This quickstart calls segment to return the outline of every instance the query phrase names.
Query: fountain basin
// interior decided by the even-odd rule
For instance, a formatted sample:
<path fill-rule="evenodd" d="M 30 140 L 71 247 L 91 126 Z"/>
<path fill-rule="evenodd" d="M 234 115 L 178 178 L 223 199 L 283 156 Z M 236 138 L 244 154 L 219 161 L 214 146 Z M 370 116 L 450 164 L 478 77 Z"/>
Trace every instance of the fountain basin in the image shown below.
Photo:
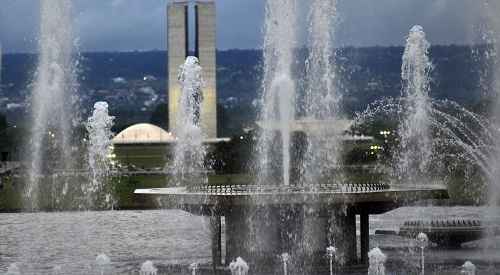
<path fill-rule="evenodd" d="M 318 185 L 313 187 L 293 186 L 227 185 L 146 189 L 135 190 L 136 195 L 156 196 L 169 202 L 184 210 L 197 215 L 209 216 L 211 220 L 212 250 L 213 265 L 214 269 L 221 266 L 240 256 L 249 262 L 251 266 L 261 268 L 260 273 L 273 272 L 272 268 L 279 265 L 278 255 L 284 252 L 290 253 L 293 260 L 290 264 L 305 274 L 322 274 L 326 264 L 325 249 L 333 238 L 339 253 L 337 265 L 352 268 L 367 268 L 369 243 L 369 215 L 383 213 L 405 204 L 420 200 L 449 198 L 446 186 L 439 184 L 432 184 L 416 186 L 376 184 L 338 184 Z M 226 253 L 222 253 L 222 240 L 225 240 Z M 356 215 L 360 216 L 359 230 L 356 226 Z M 356 231 L 360 231 L 359 246 Z M 223 225 L 225 237 L 222 239 Z"/>

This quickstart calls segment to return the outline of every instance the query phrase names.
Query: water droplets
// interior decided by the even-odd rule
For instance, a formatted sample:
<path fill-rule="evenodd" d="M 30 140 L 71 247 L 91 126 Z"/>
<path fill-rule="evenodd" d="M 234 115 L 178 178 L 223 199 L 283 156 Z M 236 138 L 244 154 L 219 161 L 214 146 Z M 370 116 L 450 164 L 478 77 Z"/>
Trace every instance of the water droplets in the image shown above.
<path fill-rule="evenodd" d="M 30 163 L 28 171 L 28 183 L 26 189 L 26 203 L 29 208 L 36 209 L 40 207 L 39 203 L 40 182 L 46 173 L 53 169 L 70 169 L 74 168 L 72 132 L 73 128 L 71 124 L 74 117 L 75 107 L 71 102 L 72 95 L 76 93 L 76 68 L 73 53 L 73 39 L 71 17 L 72 5 L 71 1 L 57 0 L 43 0 L 40 7 L 41 21 L 40 20 L 39 49 L 40 53 L 31 96 L 31 124 L 30 141 L 27 159 Z M 55 189 L 60 190 L 62 185 L 66 184 L 63 178 Z M 50 132 L 54 133 L 50 138 L 46 135 Z M 51 162 L 50 166 L 45 164 Z"/>
<path fill-rule="evenodd" d="M 139 274 L 142 275 L 157 275 L 158 269 L 154 266 L 153 262 L 148 260 L 149 261 L 144 262 L 141 266 Z"/>
<path fill-rule="evenodd" d="M 175 185 L 197 185 L 207 183 L 206 169 L 204 163 L 206 154 L 206 150 L 203 143 L 204 139 L 204 135 L 200 126 L 201 105 L 203 100 L 202 86 L 203 88 L 202 69 L 197 58 L 189 55 L 179 71 L 179 81 L 181 85 L 181 93 L 178 104 L 179 109 L 176 118 L 176 125 L 172 128 L 176 139 L 174 150 L 174 158 L 171 167 L 166 167 L 171 170 L 174 176 Z"/>
<path fill-rule="evenodd" d="M 109 190 L 106 190 L 106 185 L 111 167 L 112 141 L 113 133 L 111 129 L 114 123 L 114 117 L 109 115 L 108 110 L 108 104 L 105 102 L 97 102 L 94 106 L 92 116 L 88 118 L 86 125 L 86 129 L 88 133 L 87 159 L 89 171 L 89 178 L 88 185 L 84 189 L 84 193 L 86 194 L 88 203 L 87 207 L 91 207 L 96 206 L 97 203 L 103 203 L 107 204 L 111 201 Z M 102 197 L 102 201 L 98 199 Z"/>
<path fill-rule="evenodd" d="M 429 96 L 430 82 L 430 73 L 433 67 L 428 55 L 430 45 L 428 41 L 422 27 L 417 25 L 412 28 L 408 37 L 404 53 L 401 74 L 403 83 L 402 96 L 402 112 L 403 118 L 398 130 L 400 138 L 399 148 L 396 152 L 396 175 L 401 178 L 414 182 L 420 179 L 425 181 L 432 154 L 432 139 L 430 129 L 431 100 Z"/>

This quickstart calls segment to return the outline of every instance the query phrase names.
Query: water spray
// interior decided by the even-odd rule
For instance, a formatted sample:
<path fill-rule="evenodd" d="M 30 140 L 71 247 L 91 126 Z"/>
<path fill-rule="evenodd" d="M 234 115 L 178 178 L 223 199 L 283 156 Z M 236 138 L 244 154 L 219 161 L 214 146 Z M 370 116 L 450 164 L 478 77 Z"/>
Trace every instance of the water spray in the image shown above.
<path fill-rule="evenodd" d="M 192 272 L 192 275 L 196 275 L 196 272 L 199 268 L 199 264 L 197 263 L 194 263 L 190 264 L 189 268 Z"/>
<path fill-rule="evenodd" d="M 476 267 L 472 262 L 468 261 L 466 261 L 461 267 L 461 274 L 468 275 L 475 275 L 476 273 Z"/>
<path fill-rule="evenodd" d="M 141 266 L 141 268 L 139 274 L 142 275 L 157 275 L 157 271 L 158 271 L 156 267 L 154 266 L 153 262 L 148 260 L 149 261 L 144 262 Z"/>
<path fill-rule="evenodd" d="M 96 260 L 95 261 L 100 271 L 100 274 L 102 275 L 104 274 L 104 270 L 109 266 L 111 262 L 109 257 L 107 255 L 103 254 L 99 254 L 96 258 Z"/>
<path fill-rule="evenodd" d="M 249 270 L 249 267 L 247 263 L 240 257 L 239 256 L 236 260 L 231 262 L 229 266 L 230 272 L 231 270 L 231 275 L 247 275 Z"/>
<path fill-rule="evenodd" d="M 287 275 L 288 273 L 287 271 L 288 267 L 288 263 L 290 259 L 290 255 L 287 253 L 282 253 L 280 257 L 283 264 L 283 269 L 284 275 Z"/>
<path fill-rule="evenodd" d="M 368 275 L 385 275 L 385 267 L 384 265 L 387 259 L 386 255 L 377 247 L 371 250 L 368 254 L 369 260 L 369 264 Z"/>
<path fill-rule="evenodd" d="M 330 275 L 333 275 L 333 260 L 335 259 L 336 255 L 336 248 L 332 246 L 330 246 L 326 248 L 327 255 L 329 259 L 329 261 Z"/>
<path fill-rule="evenodd" d="M 420 247 L 421 251 L 421 274 L 424 275 L 425 273 L 425 258 L 424 251 L 427 246 L 428 246 L 429 242 L 428 236 L 424 233 L 422 232 L 420 233 L 419 233 L 416 240 L 417 242 L 418 247 Z"/>

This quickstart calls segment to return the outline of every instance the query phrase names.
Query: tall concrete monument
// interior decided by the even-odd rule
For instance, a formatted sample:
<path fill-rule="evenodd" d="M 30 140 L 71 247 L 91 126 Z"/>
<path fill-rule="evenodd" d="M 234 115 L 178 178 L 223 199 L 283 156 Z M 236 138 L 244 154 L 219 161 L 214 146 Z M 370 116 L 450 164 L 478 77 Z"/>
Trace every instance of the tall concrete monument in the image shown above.
<path fill-rule="evenodd" d="M 179 101 L 181 89 L 178 79 L 178 74 L 179 66 L 183 64 L 187 55 L 194 55 L 198 58 L 203 69 L 203 77 L 204 81 L 200 123 L 206 138 L 212 139 L 217 137 L 216 84 L 216 27 L 215 14 L 216 16 L 215 4 L 213 0 L 207 0 L 205 1 L 195 1 L 193 6 L 195 19 L 195 26 L 190 28 L 189 23 L 189 17 L 190 1 L 173 1 L 169 2 L 167 10 L 168 52 L 168 75 L 169 127 L 171 132 L 175 133 L 175 124 L 179 106 Z M 194 40 L 194 53 L 190 53 L 189 49 L 190 29 L 195 31 Z"/>
<path fill-rule="evenodd" d="M 2 60 L 3 62 L 2 58 L 3 60 L 2 44 L 0 42 L 0 91 L 2 91 L 2 65 L 3 67 Z"/>

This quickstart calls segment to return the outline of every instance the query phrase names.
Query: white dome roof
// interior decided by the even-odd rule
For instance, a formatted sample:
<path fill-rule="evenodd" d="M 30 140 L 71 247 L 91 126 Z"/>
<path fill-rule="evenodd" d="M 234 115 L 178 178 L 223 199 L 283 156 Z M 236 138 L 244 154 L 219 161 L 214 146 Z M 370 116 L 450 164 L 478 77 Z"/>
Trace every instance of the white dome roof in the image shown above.
<path fill-rule="evenodd" d="M 159 127 L 151 124 L 145 123 L 139 123 L 131 126 L 125 129 L 115 136 L 112 140 L 113 144 L 140 144 L 145 143 L 149 144 L 154 143 L 167 143 L 172 142 L 175 140 L 173 135 Z"/>

